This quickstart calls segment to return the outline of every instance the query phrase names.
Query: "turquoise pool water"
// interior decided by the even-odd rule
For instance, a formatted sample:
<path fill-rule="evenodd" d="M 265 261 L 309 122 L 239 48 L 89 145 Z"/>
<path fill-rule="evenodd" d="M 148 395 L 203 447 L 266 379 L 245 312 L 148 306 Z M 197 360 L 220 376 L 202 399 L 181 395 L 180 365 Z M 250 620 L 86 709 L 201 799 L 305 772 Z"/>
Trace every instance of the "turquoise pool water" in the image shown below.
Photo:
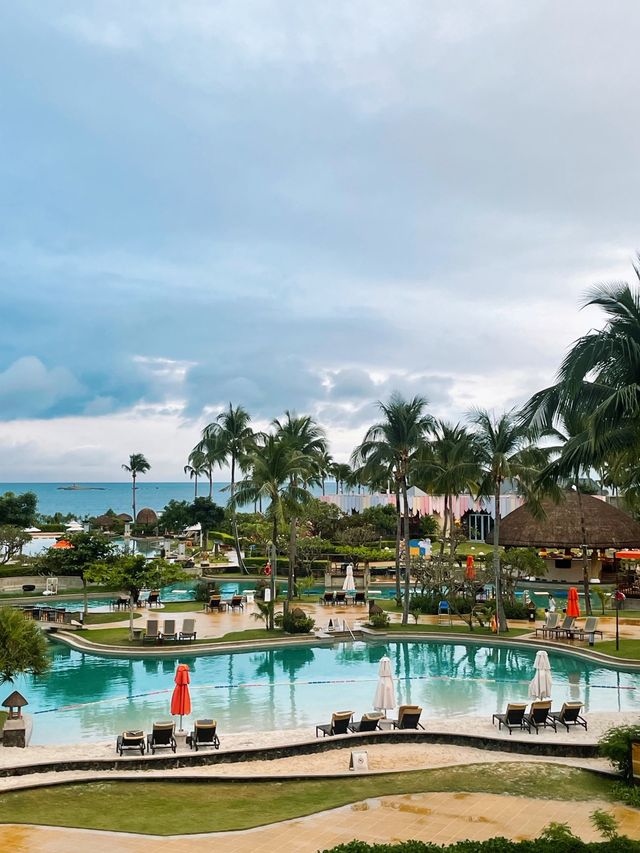
<path fill-rule="evenodd" d="M 149 729 L 154 720 L 167 719 L 177 661 L 190 665 L 193 717 L 212 717 L 218 720 L 220 733 L 306 727 L 328 720 L 333 710 L 352 709 L 359 715 L 370 709 L 376 685 L 379 660 L 385 653 L 391 657 L 396 681 L 398 702 L 419 703 L 428 717 L 471 714 L 490 715 L 510 701 L 527 700 L 527 686 L 532 677 L 535 650 L 432 642 L 367 643 L 357 642 L 318 647 L 299 646 L 282 649 L 207 655 L 183 653 L 170 658 L 118 659 L 82 653 L 56 643 L 51 644 L 52 670 L 41 678 L 20 677 L 14 686 L 27 697 L 34 722 L 33 743 L 67 743 L 111 737 L 126 728 Z M 557 707 L 565 700 L 581 699 L 589 711 L 640 711 L 640 674 L 612 670 L 566 655 L 550 653 L 554 681 L 553 698 Z"/>

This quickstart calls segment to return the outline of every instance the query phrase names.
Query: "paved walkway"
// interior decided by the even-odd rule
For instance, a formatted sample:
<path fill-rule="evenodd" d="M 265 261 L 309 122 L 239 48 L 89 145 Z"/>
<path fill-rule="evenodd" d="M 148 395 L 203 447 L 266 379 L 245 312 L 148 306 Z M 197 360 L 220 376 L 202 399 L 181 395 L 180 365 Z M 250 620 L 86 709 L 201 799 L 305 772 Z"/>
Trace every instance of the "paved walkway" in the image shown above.
<path fill-rule="evenodd" d="M 176 836 L 165 838 L 62 828 L 8 825 L 0 827 L 0 849 L 20 853 L 60 853 L 75 849 L 89 849 L 94 853 L 158 853 L 185 853 L 203 849 L 226 853 L 315 853 L 355 839 L 371 842 L 395 842 L 412 838 L 446 844 L 465 839 L 482 840 L 501 835 L 515 839 L 535 838 L 550 821 L 567 822 L 575 834 L 588 841 L 600 838 L 590 825 L 589 815 L 597 808 L 603 808 L 614 814 L 620 825 L 620 831 L 635 839 L 640 839 L 640 814 L 635 810 L 598 801 L 566 802 L 482 794 L 450 793 L 427 793 L 395 796 L 369 800 L 320 814 L 241 832 L 229 832 L 192 836 Z"/>

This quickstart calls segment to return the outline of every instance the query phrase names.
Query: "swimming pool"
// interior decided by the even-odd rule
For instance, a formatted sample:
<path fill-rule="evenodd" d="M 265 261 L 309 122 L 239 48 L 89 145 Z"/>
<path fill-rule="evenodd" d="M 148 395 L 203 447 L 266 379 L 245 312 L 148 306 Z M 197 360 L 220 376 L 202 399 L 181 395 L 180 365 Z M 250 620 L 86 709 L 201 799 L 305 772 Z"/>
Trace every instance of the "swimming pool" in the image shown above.
<path fill-rule="evenodd" d="M 59 643 L 51 643 L 52 671 L 37 679 L 21 676 L 14 687 L 27 697 L 34 722 L 33 743 L 65 743 L 108 738 L 127 728 L 149 729 L 153 721 L 168 718 L 174 673 L 178 660 L 190 666 L 193 717 L 185 721 L 185 729 L 195 717 L 215 717 L 221 733 L 310 727 L 329 718 L 334 710 L 353 709 L 358 715 L 371 709 L 379 661 L 384 654 L 391 656 L 399 703 L 420 703 L 427 717 L 474 714 L 490 715 L 510 701 L 527 700 L 527 687 L 532 675 L 536 649 L 430 641 L 426 642 L 346 643 L 329 646 L 292 646 L 280 649 L 196 655 L 186 651 L 174 657 L 112 658 L 79 652 Z M 549 653 L 554 677 L 553 698 L 556 707 L 566 700 L 582 700 L 587 711 L 640 711 L 640 674 L 614 670 L 568 655 Z"/>

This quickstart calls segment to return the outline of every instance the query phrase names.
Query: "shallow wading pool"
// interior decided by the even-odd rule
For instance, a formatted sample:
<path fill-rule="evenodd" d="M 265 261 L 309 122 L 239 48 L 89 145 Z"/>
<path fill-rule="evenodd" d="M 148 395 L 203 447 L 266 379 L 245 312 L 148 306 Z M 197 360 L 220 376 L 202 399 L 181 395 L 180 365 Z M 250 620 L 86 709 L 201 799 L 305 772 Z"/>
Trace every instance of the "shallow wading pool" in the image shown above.
<path fill-rule="evenodd" d="M 432 641 L 420 642 L 403 641 L 390 643 L 349 642 L 332 646 L 291 646 L 275 650 L 247 651 L 223 654 L 190 654 L 188 650 L 174 657 L 113 658 L 79 652 L 59 643 L 51 643 L 52 670 L 43 678 L 19 677 L 14 686 L 30 700 L 26 710 L 34 716 L 33 743 L 67 743 L 108 738 L 127 728 L 149 730 L 153 720 L 168 719 L 175 667 L 179 660 L 190 666 L 193 716 L 185 721 L 185 729 L 195 717 L 217 718 L 220 733 L 309 727 L 330 718 L 332 711 L 350 709 L 359 715 L 371 709 L 380 657 L 390 655 L 396 681 L 398 702 L 421 704 L 427 717 L 458 715 L 490 715 L 510 701 L 526 701 L 528 683 L 532 677 L 535 649 Z M 640 674 L 615 670 L 568 655 L 550 653 L 554 681 L 553 694 L 554 706 L 559 707 L 563 701 L 580 699 L 588 711 L 640 711 Z"/>

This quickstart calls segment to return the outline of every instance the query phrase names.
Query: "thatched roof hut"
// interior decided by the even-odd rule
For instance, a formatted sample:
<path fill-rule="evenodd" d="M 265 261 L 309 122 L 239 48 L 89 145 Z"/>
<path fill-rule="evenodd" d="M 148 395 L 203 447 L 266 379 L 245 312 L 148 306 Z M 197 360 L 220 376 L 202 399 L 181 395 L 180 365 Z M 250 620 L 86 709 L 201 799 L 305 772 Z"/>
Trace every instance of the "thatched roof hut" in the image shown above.
<path fill-rule="evenodd" d="M 117 516 L 109 513 L 104 514 L 96 517 L 94 521 L 96 526 L 104 529 L 108 529 L 112 527 L 114 523 L 117 519 Z"/>
<path fill-rule="evenodd" d="M 117 515 L 118 519 L 123 522 L 132 522 L 133 520 L 132 516 L 126 513 L 121 513 Z"/>
<path fill-rule="evenodd" d="M 557 504 L 546 498 L 542 503 L 545 514 L 542 518 L 533 517 L 526 504 L 501 519 L 499 540 L 502 546 L 533 547 L 577 548 L 585 544 L 591 548 L 624 548 L 640 546 L 640 524 L 623 511 L 597 498 L 566 491 L 564 501 Z M 581 515 L 581 506 L 586 537 L 585 543 Z M 493 542 L 492 532 L 486 542 Z"/>
<path fill-rule="evenodd" d="M 158 517 L 154 510 L 150 508 L 142 508 L 137 514 L 136 523 L 146 525 L 154 524 L 158 521 Z"/>

